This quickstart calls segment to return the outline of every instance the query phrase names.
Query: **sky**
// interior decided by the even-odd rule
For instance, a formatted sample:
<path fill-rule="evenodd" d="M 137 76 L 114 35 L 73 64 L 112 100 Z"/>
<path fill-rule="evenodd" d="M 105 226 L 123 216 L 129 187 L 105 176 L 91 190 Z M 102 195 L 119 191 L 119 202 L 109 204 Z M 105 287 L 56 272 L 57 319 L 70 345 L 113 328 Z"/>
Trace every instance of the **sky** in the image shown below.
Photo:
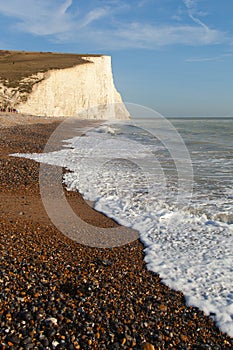
<path fill-rule="evenodd" d="M 233 116 L 233 0 L 92 0 L 1 0 L 0 5 L 0 48 L 12 50 L 47 51 L 77 53 L 98 53 L 111 55 L 115 84 L 125 102 L 136 103 L 153 109 L 165 116 Z"/>

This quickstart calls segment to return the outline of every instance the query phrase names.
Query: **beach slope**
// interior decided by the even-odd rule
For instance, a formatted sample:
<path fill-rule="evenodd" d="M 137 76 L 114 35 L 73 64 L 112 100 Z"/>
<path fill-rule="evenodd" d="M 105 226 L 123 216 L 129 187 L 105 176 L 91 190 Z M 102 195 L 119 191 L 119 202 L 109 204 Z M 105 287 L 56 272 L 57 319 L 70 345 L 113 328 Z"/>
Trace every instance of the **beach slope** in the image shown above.
<path fill-rule="evenodd" d="M 50 221 L 44 209 L 40 198 L 38 177 L 39 171 L 39 164 L 29 159 L 10 157 L 9 154 L 18 153 L 42 152 L 49 137 L 62 120 L 45 118 L 29 118 L 26 125 L 26 120 L 18 116 L 14 119 L 2 116 L 0 126 L 0 147 L 1 151 L 0 162 L 0 208 L 1 212 L 0 229 L 0 274 L 1 286 L 0 297 L 1 301 L 0 312 L 1 327 L 0 342 L 2 349 L 43 349 L 47 348 L 70 349 L 140 349 L 143 342 L 147 341 L 157 349 L 233 349 L 233 340 L 221 332 L 214 324 L 213 320 L 194 307 L 186 307 L 183 293 L 174 291 L 162 284 L 159 276 L 147 270 L 144 261 L 143 247 L 139 240 L 119 248 L 107 249 L 90 248 L 74 242 L 58 231 Z M 89 207 L 78 193 L 66 192 L 67 198 L 75 212 L 84 220 L 95 226 L 104 227 L 115 227 L 116 223 Z"/>

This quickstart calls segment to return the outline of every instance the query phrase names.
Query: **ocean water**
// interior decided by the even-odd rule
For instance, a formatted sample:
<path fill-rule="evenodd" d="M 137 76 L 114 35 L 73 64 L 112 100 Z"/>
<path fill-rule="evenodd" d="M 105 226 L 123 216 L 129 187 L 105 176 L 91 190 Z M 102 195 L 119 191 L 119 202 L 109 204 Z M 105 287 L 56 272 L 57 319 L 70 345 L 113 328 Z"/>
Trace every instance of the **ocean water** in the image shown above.
<path fill-rule="evenodd" d="M 138 230 L 145 249 L 145 259 L 148 269 L 160 274 L 163 282 L 173 289 L 183 291 L 187 304 L 198 307 L 213 318 L 218 326 L 225 332 L 233 336 L 233 162 L 233 119 L 196 119 L 186 118 L 167 121 L 139 118 L 130 122 L 107 122 L 95 128 L 85 129 L 85 136 L 77 136 L 65 140 L 62 150 L 41 154 L 17 155 L 30 158 L 40 162 L 62 166 L 69 170 L 64 176 L 63 180 L 68 190 L 78 190 L 86 200 L 93 202 L 95 208 L 124 225 Z"/>

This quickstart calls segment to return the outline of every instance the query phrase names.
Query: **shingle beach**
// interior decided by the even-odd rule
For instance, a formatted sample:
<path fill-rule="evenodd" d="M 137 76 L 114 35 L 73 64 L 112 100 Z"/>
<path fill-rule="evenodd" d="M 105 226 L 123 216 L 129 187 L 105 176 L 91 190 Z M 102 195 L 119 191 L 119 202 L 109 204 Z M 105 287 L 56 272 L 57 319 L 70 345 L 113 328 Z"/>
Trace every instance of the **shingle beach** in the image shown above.
<path fill-rule="evenodd" d="M 1 328 L 0 341 L 0 349 L 135 349 L 233 349 L 233 340 L 218 329 L 212 319 L 194 307 L 187 307 L 182 293 L 171 290 L 162 283 L 158 275 L 147 270 L 144 260 L 143 246 L 139 240 L 119 248 L 105 249 L 83 246 L 67 238 L 52 224 L 43 207 L 39 190 L 39 164 L 31 160 L 8 156 L 13 153 L 23 153 L 42 152 L 50 135 L 60 123 L 60 119 L 25 117 L 11 114 L 7 117 L 0 115 L 0 210 L 1 214 L 0 227 L 0 321 Z M 116 223 L 89 207 L 78 193 L 66 192 L 67 199 L 80 217 L 95 226 L 106 227 L 115 227 Z"/>

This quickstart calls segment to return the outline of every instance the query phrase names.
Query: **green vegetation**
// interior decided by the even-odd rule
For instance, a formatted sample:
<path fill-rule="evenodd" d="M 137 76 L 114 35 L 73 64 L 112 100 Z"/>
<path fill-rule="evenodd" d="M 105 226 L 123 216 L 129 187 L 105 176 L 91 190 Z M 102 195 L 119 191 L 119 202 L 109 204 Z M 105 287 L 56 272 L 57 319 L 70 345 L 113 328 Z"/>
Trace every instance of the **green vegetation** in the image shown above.
<path fill-rule="evenodd" d="M 13 88 L 23 93 L 30 93 L 34 84 L 39 82 L 34 80 L 22 83 L 22 80 L 40 72 L 45 72 L 52 69 L 62 69 L 72 67 L 76 65 L 87 63 L 88 61 L 82 58 L 83 56 L 92 58 L 90 57 L 102 56 L 100 55 L 91 55 L 69 54 L 46 52 L 36 52 L 14 51 L 0 50 L 0 81 L 7 87 Z"/>

